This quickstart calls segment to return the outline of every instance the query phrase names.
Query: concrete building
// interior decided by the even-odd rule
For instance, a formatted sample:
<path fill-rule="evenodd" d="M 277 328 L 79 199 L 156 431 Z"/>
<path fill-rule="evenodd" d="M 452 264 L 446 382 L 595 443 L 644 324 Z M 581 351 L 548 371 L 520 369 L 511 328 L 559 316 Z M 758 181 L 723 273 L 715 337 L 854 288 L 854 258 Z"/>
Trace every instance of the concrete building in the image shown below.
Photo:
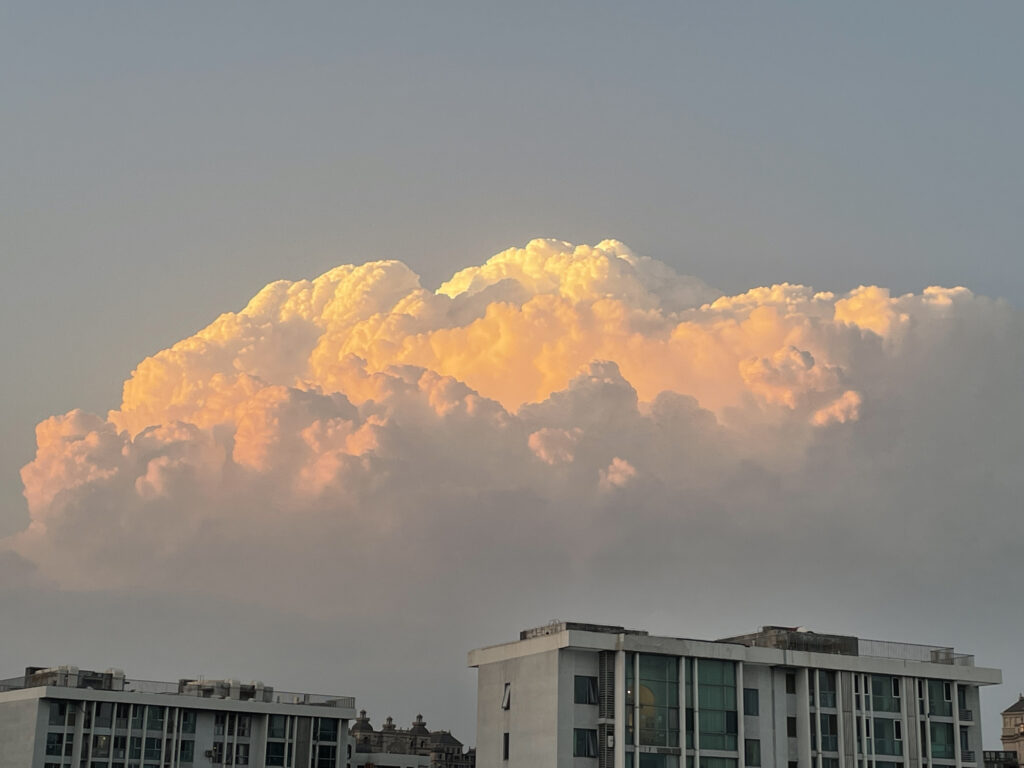
<path fill-rule="evenodd" d="M 125 679 L 123 671 L 90 672 L 71 667 L 44 668 L 30 667 L 22 677 L 0 680 L 0 768 L 205 768 L 215 766 L 279 766 L 283 768 L 347 768 L 349 755 L 348 724 L 355 714 L 355 699 L 278 691 L 259 682 L 180 680 L 176 683 Z"/>
<path fill-rule="evenodd" d="M 469 665 L 478 669 L 477 761 L 479 768 L 822 768 L 980 768 L 982 738 L 978 687 L 1001 682 L 1000 670 L 976 667 L 973 657 L 942 647 L 871 641 L 849 636 L 815 634 L 798 628 L 767 627 L 755 634 L 712 641 L 657 636 L 613 626 L 557 622 L 521 632 L 519 641 L 470 651 Z"/>
<path fill-rule="evenodd" d="M 475 768 L 475 750 L 465 750 L 464 745 L 448 731 L 438 730 L 431 732 L 420 713 L 409 729 L 398 729 L 389 715 L 380 730 L 374 729 L 366 713 L 363 709 L 354 721 L 350 731 L 350 738 L 353 750 L 351 768 Z"/>

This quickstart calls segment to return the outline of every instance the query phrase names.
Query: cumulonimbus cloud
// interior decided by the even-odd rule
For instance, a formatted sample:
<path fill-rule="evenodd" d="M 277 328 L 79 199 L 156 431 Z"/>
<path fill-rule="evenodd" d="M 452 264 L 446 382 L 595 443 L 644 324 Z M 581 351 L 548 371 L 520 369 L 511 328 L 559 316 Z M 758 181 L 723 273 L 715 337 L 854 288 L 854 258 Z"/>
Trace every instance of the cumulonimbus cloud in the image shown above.
<path fill-rule="evenodd" d="M 22 470 L 31 527 L 6 542 L 48 577 L 73 586 L 162 585 L 172 572 L 177 583 L 228 591 L 246 589 L 245 562 L 265 550 L 284 563 L 304 563 L 314 551 L 344 575 L 344 562 L 367 564 L 397 542 L 441 543 L 441 533 L 478 548 L 499 513 L 544 530 L 555 551 L 583 519 L 606 521 L 592 548 L 620 546 L 621 518 L 650 526 L 710 525 L 701 515 L 772 519 L 788 507 L 816 504 L 819 515 L 836 506 L 837 480 L 853 473 L 886 492 L 887 470 L 919 461 L 896 451 L 902 437 L 878 425 L 899 411 L 905 430 L 921 435 L 960 401 L 956 387 L 935 396 L 936 376 L 991 388 L 987 409 L 1010 409 L 1005 418 L 1020 423 L 1019 393 L 1005 355 L 1021 318 L 1008 306 L 954 287 L 897 296 L 875 286 L 839 295 L 787 283 L 727 296 L 613 240 L 585 247 L 554 240 L 535 240 L 458 273 L 434 291 L 397 260 L 339 267 L 311 280 L 278 281 L 262 289 L 242 311 L 223 314 L 206 328 L 141 362 L 125 383 L 121 406 L 104 417 L 73 410 L 38 424 L 36 458 Z M 211 562 L 231 562 L 239 569 L 210 580 Z M 430 570 L 429 557 L 412 554 L 407 566 Z M 613 519 L 598 514 L 611 505 L 621 512 Z M 786 495 L 785 487 L 802 489 L 799 502 Z"/>

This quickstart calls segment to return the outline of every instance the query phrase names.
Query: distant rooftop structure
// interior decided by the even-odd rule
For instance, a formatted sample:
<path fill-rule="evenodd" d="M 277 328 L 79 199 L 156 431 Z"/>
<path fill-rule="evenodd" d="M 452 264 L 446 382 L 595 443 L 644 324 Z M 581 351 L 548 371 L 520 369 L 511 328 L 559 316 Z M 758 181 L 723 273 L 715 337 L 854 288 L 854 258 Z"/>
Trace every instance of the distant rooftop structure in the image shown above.
<path fill-rule="evenodd" d="M 625 634 L 648 635 L 646 631 L 628 629 L 619 626 L 563 621 L 555 619 L 542 626 L 523 630 L 520 633 L 520 640 L 524 640 L 558 633 L 569 630 L 615 634 Z"/>

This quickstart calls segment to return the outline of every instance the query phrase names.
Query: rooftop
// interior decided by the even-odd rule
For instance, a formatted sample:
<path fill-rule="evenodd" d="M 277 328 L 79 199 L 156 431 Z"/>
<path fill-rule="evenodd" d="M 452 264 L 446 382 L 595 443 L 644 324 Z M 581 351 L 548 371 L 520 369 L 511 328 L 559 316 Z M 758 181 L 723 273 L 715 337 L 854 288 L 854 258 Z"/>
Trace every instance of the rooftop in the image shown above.
<path fill-rule="evenodd" d="M 802 627 L 789 627 L 768 625 L 753 633 L 723 638 L 712 642 L 736 644 L 752 647 L 763 647 L 787 650 L 946 664 L 960 666 L 974 666 L 974 655 L 955 652 L 954 647 L 866 639 L 848 635 L 827 634 L 814 632 Z M 579 631 L 614 634 L 649 635 L 646 631 L 629 629 L 619 626 L 553 620 L 546 625 L 520 631 L 520 641 L 559 633 L 565 631 Z"/>
<path fill-rule="evenodd" d="M 355 699 L 351 697 L 278 690 L 259 681 L 243 682 L 231 679 L 212 680 L 181 678 L 177 682 L 134 679 L 127 679 L 123 670 L 111 669 L 101 672 L 82 670 L 73 666 L 27 667 L 24 675 L 0 680 L 0 692 L 40 687 L 57 687 L 138 693 L 179 695 L 205 698 L 336 707 L 354 709 Z"/>

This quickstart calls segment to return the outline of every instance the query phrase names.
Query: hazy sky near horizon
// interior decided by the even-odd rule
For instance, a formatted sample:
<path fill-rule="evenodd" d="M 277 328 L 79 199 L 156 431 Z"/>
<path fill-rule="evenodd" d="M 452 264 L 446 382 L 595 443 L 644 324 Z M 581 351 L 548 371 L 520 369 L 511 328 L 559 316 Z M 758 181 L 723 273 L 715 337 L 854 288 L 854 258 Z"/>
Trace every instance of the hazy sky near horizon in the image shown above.
<path fill-rule="evenodd" d="M 328 359 L 351 347 L 348 322 L 302 310 L 331 343 L 319 348 L 278 318 L 253 331 L 217 330 L 233 358 L 184 362 L 166 381 L 201 382 L 238 370 L 283 387 L 303 377 L 359 407 L 301 397 L 303 445 L 335 445 L 305 430 L 327 418 L 352 424 L 344 456 L 388 456 L 407 494 L 378 498 L 372 465 L 338 520 L 315 523 L 380 558 L 338 545 L 352 567 L 311 567 L 270 598 L 245 564 L 226 558 L 225 590 L 196 599 L 201 586 L 176 582 L 192 538 L 103 516 L 135 492 L 155 516 L 195 504 L 189 536 L 232 541 L 216 516 L 228 497 L 182 498 L 156 468 L 117 494 L 55 459 L 36 478 L 36 519 L 52 519 L 50 540 L 19 545 L 19 560 L 0 560 L 0 612 L 19 621 L 0 659 L 13 675 L 25 663 L 121 664 L 134 673 L 264 675 L 282 687 L 320 682 L 281 649 L 324 663 L 355 646 L 363 661 L 340 669 L 338 685 L 407 720 L 422 709 L 430 725 L 473 729 L 472 679 L 461 653 L 554 617 L 654 623 L 653 630 L 715 636 L 783 620 L 923 641 L 955 641 L 990 652 L 982 661 L 1007 668 L 1006 698 L 1024 684 L 1010 651 L 1020 623 L 996 609 L 1017 553 L 1000 549 L 1020 524 L 1021 405 L 1024 184 L 1019 3 L 555 3 L 135 4 L 9 3 L 0 8 L 0 353 L 7 362 L 0 406 L 0 538 L 19 535 L 31 521 L 18 470 L 36 457 L 35 424 L 77 408 L 98 416 L 65 427 L 97 436 L 190 418 L 204 436 L 159 433 L 157 440 L 190 446 L 166 459 L 197 466 L 225 449 L 209 415 L 146 378 L 124 404 L 120 387 L 142 361 L 242 307 L 271 281 L 312 279 L 339 265 L 397 258 L 430 289 L 499 252 L 544 237 L 594 245 L 610 237 L 626 243 L 577 258 L 613 273 L 604 284 L 548 275 L 561 298 L 585 305 L 613 295 L 625 310 L 693 324 L 725 375 L 705 381 L 643 367 L 668 332 L 634 321 L 642 339 L 585 348 L 619 367 L 588 369 L 586 355 L 552 362 L 540 348 L 501 357 L 490 372 L 444 355 L 469 341 L 448 336 L 491 304 L 543 301 L 550 285 L 524 281 L 514 290 L 485 273 L 458 299 L 373 333 L 406 348 L 358 347 L 361 358 L 447 374 L 500 405 L 494 413 L 433 382 L 389 379 L 386 415 L 358 402 L 363 373 Z M 470 486 L 426 500 L 414 526 L 404 517 L 422 484 L 457 471 L 433 466 L 408 425 L 428 389 L 467 420 L 444 413 L 438 435 L 503 446 L 479 472 L 513 466 L 517 482 Z M 732 301 L 722 312 L 742 324 L 757 305 L 785 315 L 785 331 L 763 319 L 742 344 L 695 310 L 700 302 L 786 281 L 836 293 L 829 301 L 800 292 Z M 534 503 L 527 520 L 551 539 L 521 542 L 528 577 L 486 543 L 503 522 L 465 517 L 483 499 L 503 516 Z M 644 538 L 615 521 L 583 523 L 588 508 L 609 516 L 626 504 L 648 535 L 706 542 L 668 546 L 651 592 L 613 553 L 643 561 Z M 694 438 L 669 445 L 722 484 L 680 481 L 641 446 L 669 422 Z M 346 458 L 295 467 L 256 449 L 231 459 L 263 477 L 337 478 Z M 697 408 L 674 402 L 615 428 L 635 442 L 631 459 L 605 430 L 631 402 L 626 386 L 648 403 L 663 389 L 694 398 Z M 366 279 L 369 304 L 386 313 L 396 297 L 415 296 L 407 273 Z M 581 556 L 556 565 L 572 536 L 540 513 L 559 508 L 591 533 Z M 146 644 L 179 639 L 158 661 L 124 636 L 112 644 L 103 621 L 140 626 Z M 874 535 L 896 527 L 895 549 L 844 551 L 857 519 Z M 454 659 L 419 658 L 417 670 L 394 672 L 424 635 L 428 652 L 456 651 Z M 160 535 L 168 550 L 149 581 L 136 559 Z M 158 617 L 196 614 L 210 645 Z M 319 544 L 306 517 L 283 563 Z M 515 313 L 504 319 L 519 332 L 572 328 L 586 313 L 538 329 Z M 570 472 L 551 480 L 545 468 L 585 463 L 593 489 Z M 44 494 L 47 487 L 76 496 L 73 515 Z M 272 538 L 253 535 L 251 550 L 273 561 Z M 698 584 L 705 595 L 674 599 L 671 584 Z M 689 527 L 664 518 L 677 505 L 693 510 Z M 908 301 L 849 292 L 875 284 Z M 334 606 L 321 616 L 290 589 Z M 932 285 L 968 288 L 973 294 L 922 294 Z M 403 685 L 439 704 L 405 704 Z M 437 559 L 458 563 L 460 577 L 432 570 Z M 285 499 L 304 515 L 331 507 Z M 610 424 L 583 423 L 598 402 Z M 409 624 L 380 618 L 398 602 Z M 395 435 L 370 434 L 389 419 L 399 419 Z M 574 252 L 539 248 L 552 265 Z M 99 519 L 98 544 L 79 524 Z M 308 368 L 287 355 L 292 347 L 310 355 Z M 668 264 L 671 276 L 631 254 Z M 84 461 L 109 470 L 107 453 Z"/>

